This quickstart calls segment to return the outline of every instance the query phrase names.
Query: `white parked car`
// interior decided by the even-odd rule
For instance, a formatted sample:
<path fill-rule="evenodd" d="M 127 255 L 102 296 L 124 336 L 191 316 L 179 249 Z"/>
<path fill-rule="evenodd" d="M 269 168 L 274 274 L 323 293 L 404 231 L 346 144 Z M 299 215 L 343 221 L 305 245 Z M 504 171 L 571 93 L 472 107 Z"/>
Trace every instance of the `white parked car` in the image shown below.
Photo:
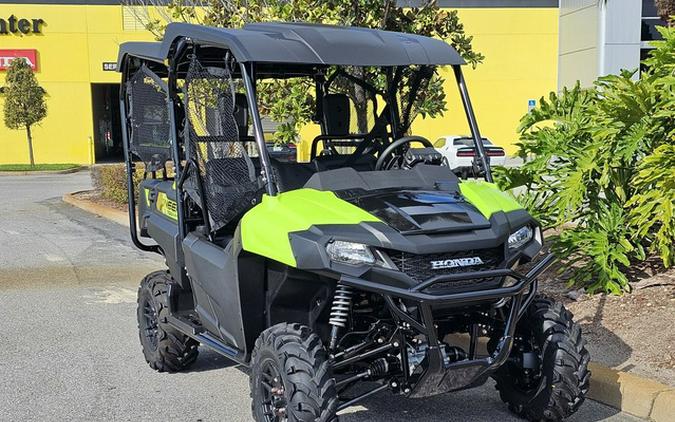
<path fill-rule="evenodd" d="M 454 172 L 465 176 L 469 175 L 472 168 L 472 162 L 475 155 L 474 141 L 471 136 L 451 135 L 447 135 L 439 138 L 433 143 L 435 149 L 443 155 L 445 164 Z M 505 152 L 503 148 L 492 144 L 487 138 L 482 138 L 486 153 L 490 158 L 490 162 L 491 166 L 500 166 L 505 164 Z"/>

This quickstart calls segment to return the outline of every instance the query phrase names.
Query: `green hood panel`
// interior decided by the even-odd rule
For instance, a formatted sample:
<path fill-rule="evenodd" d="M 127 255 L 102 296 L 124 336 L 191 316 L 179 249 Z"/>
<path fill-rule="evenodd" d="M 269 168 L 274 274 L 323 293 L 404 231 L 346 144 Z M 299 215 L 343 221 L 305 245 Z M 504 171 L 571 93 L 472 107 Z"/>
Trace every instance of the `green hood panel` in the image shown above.
<path fill-rule="evenodd" d="M 304 188 L 278 194 L 272 197 L 264 195 L 261 203 L 255 206 L 244 215 L 240 223 L 243 249 L 250 252 L 296 267 L 296 259 L 293 253 L 289 237 L 289 233 L 307 230 L 314 225 L 351 225 L 363 222 L 379 222 L 379 219 L 358 207 L 340 199 L 332 192 Z"/>
<path fill-rule="evenodd" d="M 495 184 L 482 181 L 464 181 L 459 184 L 461 194 L 487 218 L 489 219 L 493 213 L 500 212 L 508 212 L 518 210 L 523 208 L 516 200 L 506 193 L 498 189 Z"/>

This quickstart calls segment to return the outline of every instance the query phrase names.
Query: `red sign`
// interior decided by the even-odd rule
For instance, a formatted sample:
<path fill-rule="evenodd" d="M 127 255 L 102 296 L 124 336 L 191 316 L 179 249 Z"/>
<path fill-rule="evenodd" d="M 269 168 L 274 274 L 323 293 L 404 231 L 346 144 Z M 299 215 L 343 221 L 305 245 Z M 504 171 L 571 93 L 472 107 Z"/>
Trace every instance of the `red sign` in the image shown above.
<path fill-rule="evenodd" d="M 6 71 L 9 67 L 12 61 L 17 58 L 24 58 L 34 71 L 38 70 L 37 54 L 37 50 L 31 49 L 16 49 L 10 50 L 4 49 L 0 49 L 0 71 Z"/>

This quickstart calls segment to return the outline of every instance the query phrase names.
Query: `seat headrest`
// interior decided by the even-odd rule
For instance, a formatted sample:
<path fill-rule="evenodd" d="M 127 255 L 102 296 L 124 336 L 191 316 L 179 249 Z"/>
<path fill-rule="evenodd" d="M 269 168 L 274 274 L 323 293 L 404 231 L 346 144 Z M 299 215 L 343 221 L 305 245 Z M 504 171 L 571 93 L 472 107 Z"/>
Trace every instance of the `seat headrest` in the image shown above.
<path fill-rule="evenodd" d="M 323 97 L 323 117 L 326 134 L 334 136 L 348 135 L 350 131 L 350 117 L 351 113 L 350 108 L 350 98 L 345 94 L 328 94 Z"/>
<path fill-rule="evenodd" d="M 239 93 L 235 93 L 235 105 L 233 114 L 239 131 L 239 137 L 248 136 L 249 114 L 247 98 L 245 94 Z"/>

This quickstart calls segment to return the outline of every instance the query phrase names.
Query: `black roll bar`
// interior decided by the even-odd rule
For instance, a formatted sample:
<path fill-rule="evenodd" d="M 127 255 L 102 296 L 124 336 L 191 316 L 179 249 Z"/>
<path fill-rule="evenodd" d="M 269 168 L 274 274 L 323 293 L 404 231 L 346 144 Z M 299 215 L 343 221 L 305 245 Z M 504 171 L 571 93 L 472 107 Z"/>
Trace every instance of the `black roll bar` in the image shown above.
<path fill-rule="evenodd" d="M 251 74 L 249 74 L 249 70 L 246 63 L 239 63 L 242 79 L 244 83 L 247 94 L 247 99 L 252 119 L 254 132 L 254 137 L 258 146 L 262 171 L 263 180 L 268 195 L 272 196 L 276 195 L 276 186 L 274 182 L 274 175 L 271 168 L 271 164 L 264 137 L 262 125 L 256 99 L 256 92 L 253 80 L 253 64 L 250 65 Z"/>
<path fill-rule="evenodd" d="M 128 121 L 128 117 L 126 111 L 126 91 L 128 75 L 128 68 L 125 68 L 123 75 L 123 83 L 121 83 L 119 101 L 122 125 L 122 131 L 123 149 L 125 158 L 125 162 L 127 170 L 128 197 L 128 207 L 129 223 L 131 238 L 134 245 L 141 250 L 161 254 L 163 253 L 158 245 L 148 245 L 141 242 L 139 238 L 136 217 L 135 188 L 133 177 L 135 166 L 129 146 Z"/>
<path fill-rule="evenodd" d="M 174 55 L 169 59 L 168 68 L 167 99 L 167 105 L 171 124 L 170 133 L 170 137 L 172 152 L 172 157 L 175 175 L 174 180 L 179 182 L 179 186 L 176 187 L 176 198 L 179 234 L 180 241 L 185 240 L 186 232 L 184 202 L 182 186 L 187 175 L 181 161 L 178 136 L 176 114 L 176 101 L 177 97 L 176 90 L 176 63 L 175 59 L 176 55 Z M 179 52 L 185 47 L 185 41 L 181 40 L 175 50 Z"/>
<path fill-rule="evenodd" d="M 463 74 L 460 65 L 452 65 L 453 69 L 468 122 L 469 122 L 471 132 L 475 147 L 474 164 L 473 162 L 474 168 L 481 167 L 484 172 L 484 177 L 487 182 L 493 182 L 490 165 L 490 157 L 486 154 L 483 142 L 468 92 Z"/>

